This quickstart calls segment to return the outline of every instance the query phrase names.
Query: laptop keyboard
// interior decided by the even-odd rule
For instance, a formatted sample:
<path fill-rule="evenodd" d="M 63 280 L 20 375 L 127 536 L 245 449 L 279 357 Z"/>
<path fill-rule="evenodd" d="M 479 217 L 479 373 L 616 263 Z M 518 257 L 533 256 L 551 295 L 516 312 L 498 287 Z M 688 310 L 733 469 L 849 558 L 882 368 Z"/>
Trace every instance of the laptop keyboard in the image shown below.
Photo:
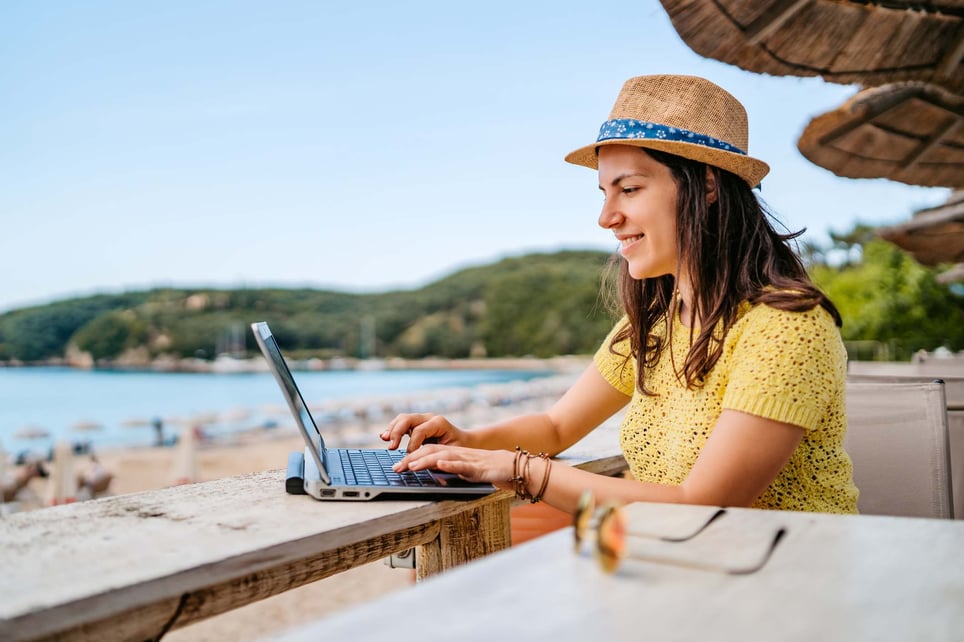
<path fill-rule="evenodd" d="M 398 473 L 392 470 L 393 464 L 402 459 L 406 453 L 400 450 L 372 450 L 344 449 L 342 452 L 343 470 L 347 483 L 351 485 L 401 487 L 438 486 L 438 482 L 432 477 L 428 471 L 409 471 Z M 346 465 L 344 455 L 347 455 L 348 462 Z"/>

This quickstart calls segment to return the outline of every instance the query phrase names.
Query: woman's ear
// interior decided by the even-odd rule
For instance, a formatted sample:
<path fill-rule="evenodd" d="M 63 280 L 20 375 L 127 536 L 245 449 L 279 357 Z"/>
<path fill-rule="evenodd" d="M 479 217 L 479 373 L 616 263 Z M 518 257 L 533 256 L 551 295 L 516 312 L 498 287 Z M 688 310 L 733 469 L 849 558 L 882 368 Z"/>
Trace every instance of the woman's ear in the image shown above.
<path fill-rule="evenodd" d="M 711 205 L 717 202 L 718 198 L 718 194 L 716 176 L 708 165 L 706 168 L 706 183 L 707 205 Z"/>

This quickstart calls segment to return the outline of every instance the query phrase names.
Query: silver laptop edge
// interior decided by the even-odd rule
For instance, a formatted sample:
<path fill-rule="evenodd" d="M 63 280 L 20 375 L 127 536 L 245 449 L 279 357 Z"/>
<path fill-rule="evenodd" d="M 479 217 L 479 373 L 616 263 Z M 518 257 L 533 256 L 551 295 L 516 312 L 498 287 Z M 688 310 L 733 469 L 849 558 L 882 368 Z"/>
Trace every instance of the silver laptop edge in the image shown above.
<path fill-rule="evenodd" d="M 476 496 L 489 494 L 496 489 L 490 485 L 465 482 L 454 475 L 433 472 L 432 476 L 440 483 L 436 486 L 418 487 L 348 484 L 342 475 L 341 454 L 347 449 L 330 449 L 326 447 L 324 440 L 306 404 L 276 341 L 266 322 L 255 322 L 250 325 L 254 336 L 285 399 L 305 442 L 304 487 L 308 494 L 319 500 L 369 500 L 379 495 L 404 496 L 429 499 L 433 496 Z M 338 459 L 337 465 L 333 465 L 331 459 Z"/>

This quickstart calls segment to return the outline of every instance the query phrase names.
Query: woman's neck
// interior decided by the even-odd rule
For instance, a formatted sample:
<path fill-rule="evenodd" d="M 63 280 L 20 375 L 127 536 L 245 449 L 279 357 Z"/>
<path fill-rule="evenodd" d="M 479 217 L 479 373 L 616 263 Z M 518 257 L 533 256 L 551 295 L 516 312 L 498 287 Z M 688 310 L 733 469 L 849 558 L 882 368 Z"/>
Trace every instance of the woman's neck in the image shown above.
<path fill-rule="evenodd" d="M 693 303 L 695 299 L 692 289 L 686 280 L 680 279 L 676 292 L 677 308 L 678 320 L 686 327 L 701 327 L 701 319 L 695 318 L 695 309 Z"/>

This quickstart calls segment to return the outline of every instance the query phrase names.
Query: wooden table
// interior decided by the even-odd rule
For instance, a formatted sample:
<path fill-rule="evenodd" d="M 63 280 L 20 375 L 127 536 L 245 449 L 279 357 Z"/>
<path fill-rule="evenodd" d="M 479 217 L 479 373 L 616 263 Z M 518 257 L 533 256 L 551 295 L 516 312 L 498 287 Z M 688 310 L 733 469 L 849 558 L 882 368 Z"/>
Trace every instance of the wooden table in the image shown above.
<path fill-rule="evenodd" d="M 779 640 L 809 642 L 831 640 L 964 640 L 964 522 L 867 516 L 839 516 L 732 509 L 696 537 L 680 544 L 631 537 L 630 548 L 668 560 L 734 564 L 757 555 L 779 527 L 788 529 L 764 567 L 756 573 L 741 576 L 688 568 L 681 565 L 627 560 L 613 576 L 603 573 L 590 554 L 574 554 L 572 530 L 567 529 L 465 566 L 367 604 L 273 638 L 285 642 L 327 639 L 376 640 L 542 640 L 556 642 L 563 640 L 703 640 L 744 642 Z M 631 530 L 669 536 L 690 532 L 713 512 L 712 508 L 638 503 L 627 508 Z"/>
<path fill-rule="evenodd" d="M 170 630 L 417 546 L 418 576 L 422 578 L 509 546 L 509 492 L 500 492 L 476 500 L 431 502 L 423 501 L 324 502 L 284 493 L 283 472 L 279 470 L 9 515 L 0 519 L 0 640 L 57 639 L 155 639 Z M 627 467 L 618 449 L 617 428 L 612 424 L 596 430 L 559 459 L 602 474 L 617 474 Z"/>

